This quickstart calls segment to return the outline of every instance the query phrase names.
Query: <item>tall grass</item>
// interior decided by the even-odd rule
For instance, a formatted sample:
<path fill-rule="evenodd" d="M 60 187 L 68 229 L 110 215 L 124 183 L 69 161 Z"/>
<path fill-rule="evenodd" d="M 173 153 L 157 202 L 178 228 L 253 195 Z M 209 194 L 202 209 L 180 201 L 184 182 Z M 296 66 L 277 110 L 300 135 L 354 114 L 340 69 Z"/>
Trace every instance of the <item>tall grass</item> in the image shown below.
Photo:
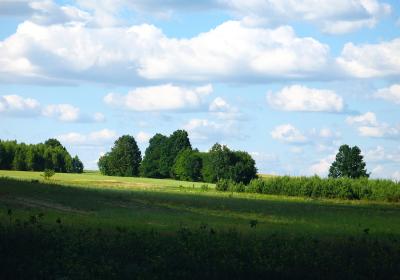
<path fill-rule="evenodd" d="M 354 200 L 360 200 L 360 199 L 381 201 L 396 202 L 400 202 L 400 183 L 389 180 L 360 178 L 361 179 L 341 178 L 336 179 L 330 178 L 321 178 L 317 176 L 309 177 L 297 177 L 284 176 L 280 177 L 274 177 L 254 179 L 246 186 L 238 185 L 230 181 L 222 181 L 218 183 L 216 189 L 223 191 L 231 191 L 256 193 L 293 196 L 324 198 L 334 198 Z"/>

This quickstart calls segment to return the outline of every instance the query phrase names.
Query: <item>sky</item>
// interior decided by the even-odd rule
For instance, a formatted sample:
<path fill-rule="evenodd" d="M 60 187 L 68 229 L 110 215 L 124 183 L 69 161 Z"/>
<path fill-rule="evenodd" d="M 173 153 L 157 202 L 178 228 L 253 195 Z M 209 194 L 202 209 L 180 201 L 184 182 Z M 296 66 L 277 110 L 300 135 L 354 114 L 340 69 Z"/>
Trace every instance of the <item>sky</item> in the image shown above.
<path fill-rule="evenodd" d="M 150 137 L 157 133 L 168 135 L 179 128 L 188 131 L 192 146 L 206 152 L 216 141 L 236 150 L 244 150 L 253 155 L 260 173 L 275 174 L 325 176 L 341 144 L 360 146 L 372 178 L 400 179 L 400 1 L 356 0 L 250 0 L 212 0 L 196 1 L 174 0 L 84 0 L 56 1 L 0 0 L 0 140 L 13 139 L 27 143 L 37 143 L 56 137 L 73 155 L 78 154 L 87 169 L 97 169 L 98 158 L 110 149 L 117 138 L 125 134 L 133 135 L 144 153 Z"/>

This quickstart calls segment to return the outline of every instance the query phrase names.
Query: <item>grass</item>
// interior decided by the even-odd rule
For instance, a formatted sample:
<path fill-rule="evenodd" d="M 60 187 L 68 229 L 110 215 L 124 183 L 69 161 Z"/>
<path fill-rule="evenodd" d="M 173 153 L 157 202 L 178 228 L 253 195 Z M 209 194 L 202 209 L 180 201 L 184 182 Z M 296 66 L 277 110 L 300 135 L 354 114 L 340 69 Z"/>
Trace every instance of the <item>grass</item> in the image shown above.
<path fill-rule="evenodd" d="M 71 174 L 57 174 L 50 180 L 44 181 L 38 172 L 0 171 L 0 175 L 19 180 L 0 179 L 0 220 L 7 220 L 7 209 L 13 209 L 15 218 L 25 219 L 34 213 L 45 213 L 43 223 L 52 224 L 58 218 L 62 219 L 64 224 L 73 227 L 89 227 L 112 228 L 122 226 L 138 230 L 155 229 L 162 232 L 174 232 L 182 226 L 197 228 L 201 225 L 223 230 L 234 229 L 242 233 L 260 235 L 277 233 L 290 235 L 335 236 L 364 236 L 366 229 L 369 235 L 381 237 L 386 236 L 400 235 L 400 205 L 395 203 L 383 203 L 363 201 L 350 201 L 314 199 L 245 193 L 224 193 L 215 191 L 214 185 L 208 184 L 208 191 L 201 187 L 204 183 L 196 183 L 144 178 L 127 178 L 103 176 L 97 173 Z M 257 221 L 255 226 L 251 227 L 252 221 Z M 40 180 L 33 182 L 28 180 Z"/>
<path fill-rule="evenodd" d="M 80 174 L 57 174 L 49 180 L 44 180 L 39 172 L 0 171 L 0 274 L 0 279 L 203 279 L 258 279 L 263 278 L 354 279 L 397 278 L 400 272 L 400 204 L 394 203 L 360 200 L 317 199 L 250 193 L 218 192 L 213 184 L 208 184 L 155 179 L 108 177 L 95 172 Z"/>

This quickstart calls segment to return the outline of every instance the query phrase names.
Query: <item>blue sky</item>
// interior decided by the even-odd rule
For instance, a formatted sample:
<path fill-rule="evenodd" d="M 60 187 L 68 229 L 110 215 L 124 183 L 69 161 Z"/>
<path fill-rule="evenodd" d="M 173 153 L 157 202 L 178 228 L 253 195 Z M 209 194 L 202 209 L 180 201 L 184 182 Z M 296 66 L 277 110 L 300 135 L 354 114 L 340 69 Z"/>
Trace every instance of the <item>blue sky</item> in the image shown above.
<path fill-rule="evenodd" d="M 16 1 L 0 0 L 0 139 L 14 139 L 28 143 L 40 142 L 55 136 L 74 154 L 78 154 L 88 169 L 95 169 L 99 156 L 110 149 L 117 137 L 127 133 L 136 137 L 143 154 L 150 136 L 158 132 L 169 134 L 178 129 L 187 129 L 194 147 L 207 151 L 216 141 L 250 153 L 256 160 L 259 171 L 264 173 L 325 176 L 340 144 L 359 145 L 365 157 L 368 170 L 373 177 L 400 179 L 400 1 L 359 0 L 315 1 L 264 0 L 248 1 L 230 0 L 184 1 L 136 0 Z"/>

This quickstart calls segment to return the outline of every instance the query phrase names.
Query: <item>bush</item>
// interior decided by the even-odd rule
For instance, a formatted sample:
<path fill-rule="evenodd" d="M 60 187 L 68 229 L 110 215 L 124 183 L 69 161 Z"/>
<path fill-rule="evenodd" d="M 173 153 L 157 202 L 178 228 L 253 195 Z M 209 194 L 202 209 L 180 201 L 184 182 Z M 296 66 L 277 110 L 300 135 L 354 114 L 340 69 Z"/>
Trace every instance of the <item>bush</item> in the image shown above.
<path fill-rule="evenodd" d="M 357 179 L 346 178 L 329 178 L 323 179 L 317 176 L 309 177 L 301 177 L 279 176 L 261 179 L 253 179 L 245 188 L 245 192 L 256 193 L 295 196 L 319 198 L 336 198 L 354 200 L 364 199 L 371 200 L 377 200 L 393 202 L 400 202 L 400 183 L 389 180 L 361 178 Z M 240 191 L 241 187 L 235 187 Z"/>
<path fill-rule="evenodd" d="M 55 171 L 51 169 L 45 169 L 43 174 L 40 176 L 44 177 L 45 180 L 48 180 L 55 175 Z"/>

